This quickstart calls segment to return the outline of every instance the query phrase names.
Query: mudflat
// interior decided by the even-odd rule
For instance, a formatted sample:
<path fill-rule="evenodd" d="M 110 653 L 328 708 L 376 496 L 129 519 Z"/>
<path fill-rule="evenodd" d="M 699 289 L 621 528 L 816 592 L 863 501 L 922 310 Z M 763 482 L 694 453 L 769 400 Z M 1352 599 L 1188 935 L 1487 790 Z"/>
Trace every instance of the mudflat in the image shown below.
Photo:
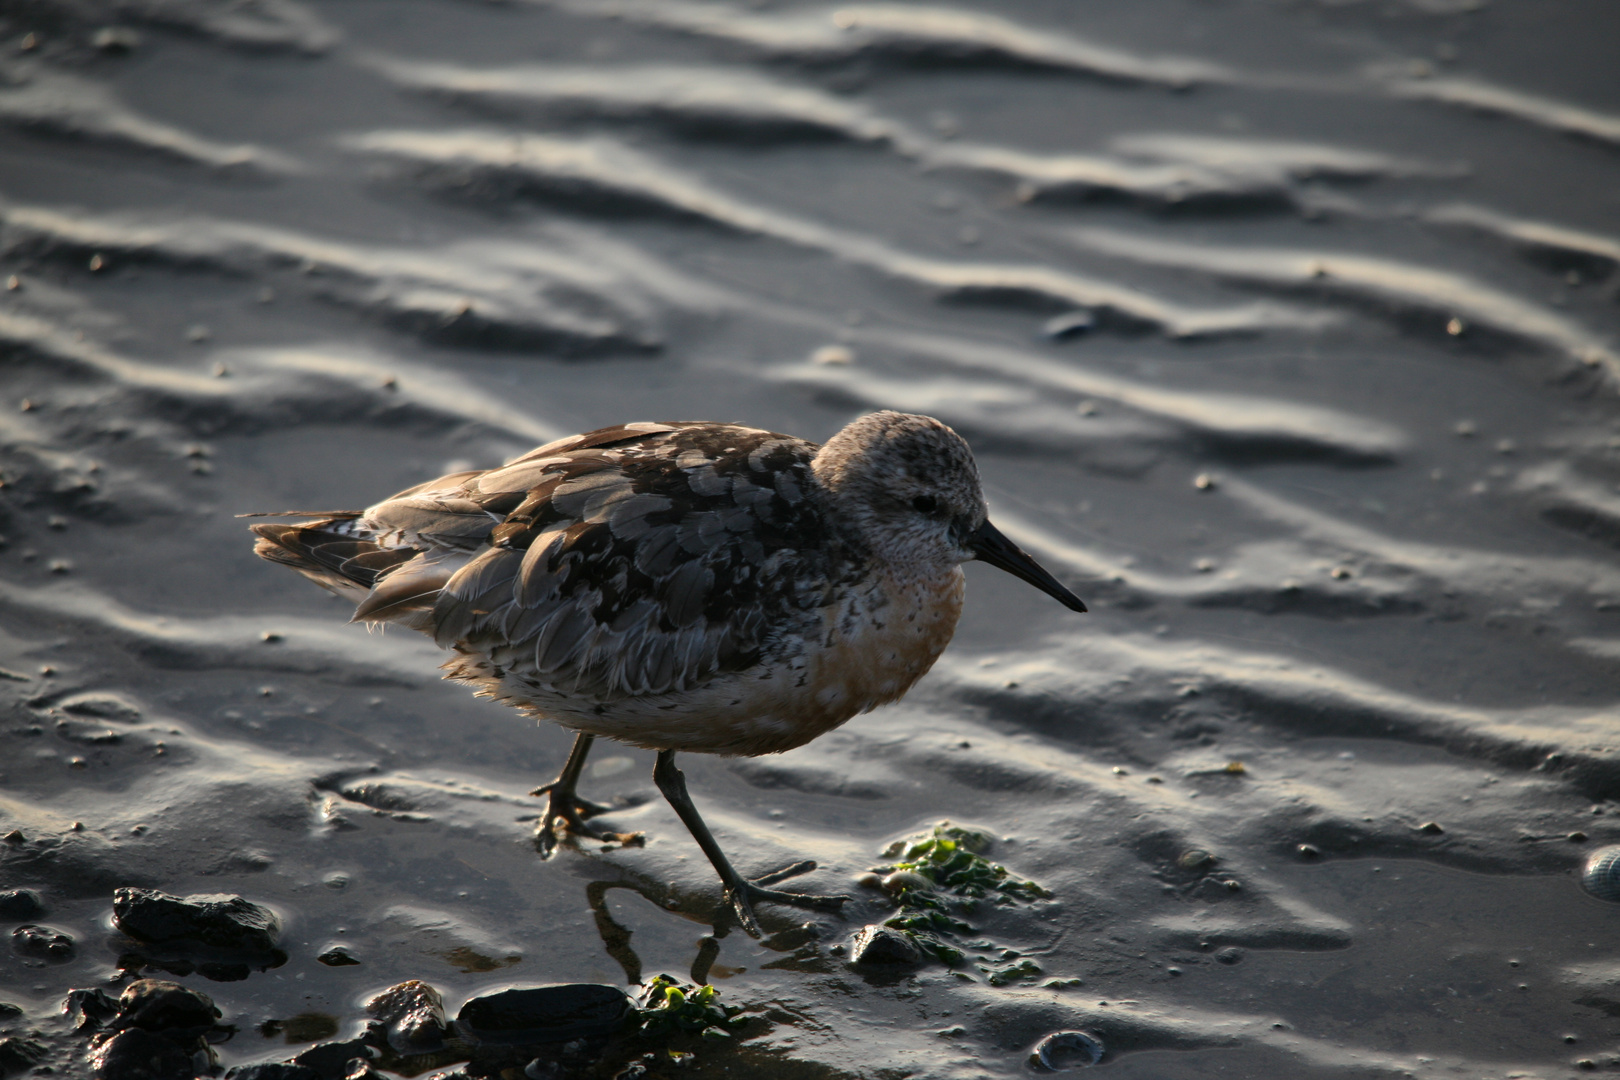
<path fill-rule="evenodd" d="M 123 1076 L 137 1057 L 179 1077 L 300 1057 L 315 1076 L 347 1076 L 357 1056 L 385 1074 L 965 1078 L 1096 1065 L 1118 1077 L 1553 1077 L 1620 1068 L 1620 903 L 1612 862 L 1583 889 L 1582 867 L 1620 839 L 1620 89 L 1612 74 L 1620 11 L 1602 0 L 1114 0 L 838 6 L 674 0 L 27 1 L 0 12 L 0 1071 Z M 966 612 L 951 649 L 910 695 L 783 756 L 681 759 L 704 817 L 744 874 L 814 858 L 795 888 L 852 894 L 843 917 L 761 906 L 762 941 L 726 920 L 711 868 L 651 783 L 652 754 L 598 742 L 580 794 L 613 807 L 597 822 L 640 842 L 582 842 L 541 863 L 531 834 L 571 738 L 441 681 L 429 640 L 346 625 L 350 608 L 256 559 L 240 512 L 358 508 L 442 472 L 491 467 L 557 436 L 629 420 L 729 420 L 818 440 L 877 407 L 937 415 L 973 444 L 995 522 L 1091 606 L 1077 616 L 995 569 L 969 566 Z M 679 1015 L 621 999 L 664 971 L 694 990 Z"/>

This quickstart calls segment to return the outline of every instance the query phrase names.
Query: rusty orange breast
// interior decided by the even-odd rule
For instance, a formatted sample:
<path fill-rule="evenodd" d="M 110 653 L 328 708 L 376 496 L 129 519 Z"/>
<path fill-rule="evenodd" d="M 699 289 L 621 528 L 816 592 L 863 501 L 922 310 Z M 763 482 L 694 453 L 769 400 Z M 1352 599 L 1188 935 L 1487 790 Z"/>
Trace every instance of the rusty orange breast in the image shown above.
<path fill-rule="evenodd" d="M 826 636 L 811 662 L 810 699 L 831 727 L 859 713 L 898 699 L 933 666 L 952 638 L 963 605 L 965 581 L 959 566 L 935 575 L 903 578 L 879 574 L 867 589 L 855 591 L 826 615 Z"/>

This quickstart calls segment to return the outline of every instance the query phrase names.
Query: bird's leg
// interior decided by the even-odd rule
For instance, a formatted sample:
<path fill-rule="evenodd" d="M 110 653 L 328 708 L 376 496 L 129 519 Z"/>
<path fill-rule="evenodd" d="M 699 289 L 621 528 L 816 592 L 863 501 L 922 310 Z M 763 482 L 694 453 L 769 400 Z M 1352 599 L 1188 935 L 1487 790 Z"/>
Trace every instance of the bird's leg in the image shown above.
<path fill-rule="evenodd" d="M 800 862 L 763 876 L 755 882 L 744 879 L 731 865 L 690 799 L 683 774 L 674 764 L 674 750 L 658 751 L 653 775 L 656 784 L 693 836 L 718 873 L 725 887 L 725 897 L 734 909 L 744 930 L 758 939 L 762 934 L 752 909 L 752 903 L 761 901 L 822 910 L 838 911 L 849 898 L 844 896 L 823 896 L 783 892 L 765 887 L 790 877 L 814 870 L 817 864 L 811 861 Z"/>
<path fill-rule="evenodd" d="M 559 818 L 566 824 L 566 830 L 601 839 L 597 830 L 585 824 L 585 818 L 607 812 L 612 808 L 581 799 L 577 796 L 576 787 L 595 736 L 587 733 L 579 733 L 576 738 L 567 761 L 557 779 L 533 791 L 532 795 L 549 795 L 548 803 L 535 837 L 536 847 L 542 859 L 550 858 L 560 840 L 554 827 Z"/>

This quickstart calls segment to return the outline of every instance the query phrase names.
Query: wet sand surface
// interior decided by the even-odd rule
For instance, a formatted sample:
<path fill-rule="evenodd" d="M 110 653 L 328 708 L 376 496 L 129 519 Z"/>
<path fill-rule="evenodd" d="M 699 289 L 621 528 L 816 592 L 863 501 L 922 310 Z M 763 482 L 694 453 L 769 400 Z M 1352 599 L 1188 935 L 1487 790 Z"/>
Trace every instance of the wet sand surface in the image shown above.
<path fill-rule="evenodd" d="M 409 978 L 431 982 L 455 1006 L 502 985 L 710 980 L 752 1019 L 735 1047 L 704 1047 L 681 1076 L 943 1078 L 1017 1075 L 1049 1032 L 1090 1032 L 1115 1077 L 1551 1077 L 1620 1070 L 1620 907 L 1582 892 L 1582 860 L 1620 837 L 1620 308 L 1620 94 L 1613 63 L 1620 13 L 1605 0 L 1248 0 L 830 7 L 647 0 L 355 1 L 31 0 L 0 18 L 0 835 L 0 889 L 35 889 L 44 912 L 0 926 L 0 1033 L 37 1035 L 61 1074 L 88 1067 L 59 1010 L 69 989 L 119 986 L 115 888 L 238 894 L 279 914 L 285 962 L 223 981 L 189 973 L 238 1032 L 215 1048 L 223 1066 L 272 1060 L 356 1030 L 368 995 Z M 763 906 L 764 942 L 719 923 L 715 875 L 650 782 L 651 754 L 600 744 L 581 788 L 644 847 L 583 843 L 542 864 L 532 849 L 536 785 L 556 775 L 570 738 L 439 681 L 430 642 L 344 625 L 349 608 L 254 556 L 239 512 L 358 507 L 444 471 L 494 465 L 551 437 L 629 419 L 732 419 L 817 439 L 879 406 L 938 415 L 974 443 L 996 521 L 1093 606 L 1080 617 L 994 569 L 969 568 L 969 605 L 954 646 L 909 697 L 779 758 L 681 758 L 698 804 L 744 873 L 815 858 L 798 887 L 852 894 L 844 918 Z M 883 891 L 855 884 L 891 844 L 948 820 L 989 834 L 989 857 L 1051 893 L 968 912 L 957 964 L 854 965 L 850 936 L 897 913 Z M 53 952 L 23 922 L 72 938 Z M 358 964 L 318 962 L 336 944 Z"/>

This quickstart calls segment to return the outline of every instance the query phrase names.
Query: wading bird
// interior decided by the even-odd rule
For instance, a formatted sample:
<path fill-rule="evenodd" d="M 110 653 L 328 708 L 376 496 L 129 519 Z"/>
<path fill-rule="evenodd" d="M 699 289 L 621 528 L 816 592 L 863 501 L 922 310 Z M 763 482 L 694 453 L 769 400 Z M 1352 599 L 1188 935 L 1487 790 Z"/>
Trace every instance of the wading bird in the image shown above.
<path fill-rule="evenodd" d="M 401 492 L 361 512 L 324 513 L 302 524 L 254 524 L 259 555 L 360 600 L 353 620 L 421 630 L 454 652 L 445 676 L 529 714 L 578 732 L 571 754 L 548 795 L 536 845 L 549 858 L 561 826 L 590 836 L 586 818 L 605 809 L 580 799 L 575 789 L 592 742 L 598 735 L 657 751 L 654 780 L 713 865 L 744 929 L 757 936 L 755 901 L 834 910 L 846 899 L 778 891 L 767 886 L 816 868 L 806 861 L 750 882 L 734 869 L 697 812 L 673 756 L 680 751 L 756 756 L 798 747 L 863 712 L 901 697 L 936 661 L 952 637 L 964 600 L 963 562 L 978 559 L 1010 572 L 1081 613 L 1083 603 L 989 523 L 976 466 L 965 440 L 934 418 L 883 411 L 859 417 L 822 445 L 745 426 L 709 422 L 628 423 L 558 440 L 492 470 L 454 473 Z"/>

